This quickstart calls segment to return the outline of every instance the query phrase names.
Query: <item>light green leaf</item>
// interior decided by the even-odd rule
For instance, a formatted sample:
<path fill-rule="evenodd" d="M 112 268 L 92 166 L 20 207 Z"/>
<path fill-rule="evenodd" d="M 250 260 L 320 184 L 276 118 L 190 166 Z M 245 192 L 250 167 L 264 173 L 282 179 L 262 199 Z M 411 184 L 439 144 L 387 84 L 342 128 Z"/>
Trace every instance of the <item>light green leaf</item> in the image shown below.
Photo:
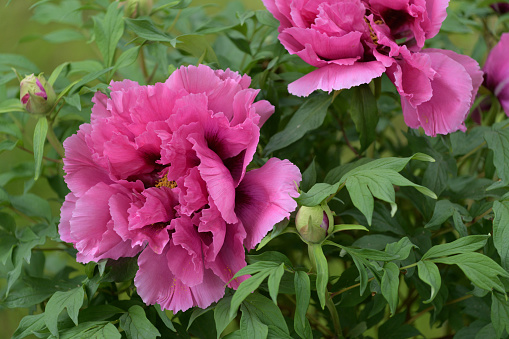
<path fill-rule="evenodd" d="M 126 334 L 128 339 L 146 339 L 155 338 L 161 335 L 157 329 L 147 318 L 145 312 L 141 306 L 135 305 L 129 308 L 128 312 L 120 317 L 120 327 L 124 330 Z"/>
<path fill-rule="evenodd" d="M 260 320 L 256 314 L 250 312 L 250 309 L 244 306 L 241 307 L 242 316 L 240 322 L 240 331 L 242 338 L 262 339 L 266 339 L 268 335 L 268 326 L 260 321 Z"/>
<path fill-rule="evenodd" d="M 230 308 L 232 297 L 228 296 L 221 299 L 216 306 L 214 310 L 214 317 L 216 328 L 217 335 L 217 339 L 219 339 L 222 333 L 227 326 L 232 322 L 236 315 L 230 316 Z"/>
<path fill-rule="evenodd" d="M 433 262 L 427 261 L 419 261 L 417 266 L 418 268 L 418 275 L 420 279 L 431 287 L 431 295 L 429 299 L 422 303 L 430 303 L 436 296 L 440 289 L 441 283 L 441 277 L 437 266 Z"/>
<path fill-rule="evenodd" d="M 52 43 L 62 43 L 79 40 L 84 40 L 85 37 L 79 32 L 75 30 L 69 29 L 64 29 L 55 31 L 52 32 L 47 34 L 42 37 L 45 41 Z"/>
<path fill-rule="evenodd" d="M 231 301 L 230 312 L 229 316 L 231 317 L 235 316 L 240 305 L 245 298 L 258 288 L 261 283 L 272 271 L 265 270 L 251 277 L 244 281 L 240 284 Z M 248 267 L 252 265 L 246 266 Z"/>
<path fill-rule="evenodd" d="M 343 224 L 339 225 L 334 225 L 333 233 L 342 231 L 355 230 L 369 231 L 365 226 L 354 224 Z"/>
<path fill-rule="evenodd" d="M 294 319 L 294 327 L 295 331 L 301 338 L 306 339 L 313 338 L 310 325 L 306 315 L 309 303 L 311 297 L 310 288 L 310 281 L 309 277 L 305 272 L 301 271 L 295 271 L 294 283 L 296 295 L 296 305 Z"/>
<path fill-rule="evenodd" d="M 48 82 L 52 87 L 58 78 L 64 68 L 68 66 L 71 63 L 67 62 L 65 62 L 56 67 L 50 76 L 48 80 Z"/>
<path fill-rule="evenodd" d="M 321 244 L 314 244 L 309 246 L 309 250 L 312 251 L 313 259 L 315 262 L 317 272 L 316 286 L 317 292 L 322 310 L 325 306 L 326 301 L 327 285 L 329 277 L 328 272 L 328 264 L 322 248 Z"/>
<path fill-rule="evenodd" d="M 11 98 L 13 99 L 8 99 L 0 103 L 0 113 L 19 112 L 25 111 L 19 99 L 17 98 Z"/>
<path fill-rule="evenodd" d="M 484 247 L 490 235 L 472 235 L 465 237 L 461 238 L 450 243 L 443 244 L 434 246 L 426 252 L 423 256 L 421 260 L 424 260 L 429 258 L 440 257 L 456 254 L 472 252 L 476 251 L 481 248 Z"/>
<path fill-rule="evenodd" d="M 266 155 L 283 148 L 302 138 L 307 132 L 315 129 L 321 126 L 325 118 L 328 108 L 332 101 L 331 96 L 323 95 L 317 95 L 306 100 L 293 115 L 284 129 L 271 137 L 265 148 L 264 153 Z"/>
<path fill-rule="evenodd" d="M 259 10 L 255 12 L 255 13 L 257 20 L 264 25 L 276 28 L 279 27 L 279 21 L 272 16 L 272 14 L 265 10 Z"/>
<path fill-rule="evenodd" d="M 51 220 L 51 209 L 48 201 L 42 198 L 37 195 L 30 193 L 19 196 L 11 196 L 10 201 L 13 207 L 19 211 L 29 216 L 34 217 L 42 217 L 49 221 Z"/>
<path fill-rule="evenodd" d="M 268 281 L 269 294 L 274 302 L 275 305 L 277 305 L 277 296 L 279 292 L 279 288 L 280 282 L 285 270 L 284 269 L 284 263 L 282 263 L 279 267 L 275 268 L 269 276 Z"/>
<path fill-rule="evenodd" d="M 101 20 L 97 17 L 93 16 L 94 22 L 94 28 L 95 40 L 102 55 L 105 67 L 109 67 L 112 66 L 114 56 L 118 43 L 124 32 L 124 19 L 123 14 L 117 3 L 113 2 L 109 6 L 103 20 Z"/>
<path fill-rule="evenodd" d="M 504 268 L 509 271 L 509 205 L 509 201 L 500 201 L 502 202 L 495 201 L 493 205 L 493 209 L 495 216 L 493 223 L 493 241 L 496 248 L 501 258 L 501 263 Z"/>
<path fill-rule="evenodd" d="M 112 71 L 112 73 L 114 73 L 119 69 L 129 66 L 135 62 L 138 56 L 140 48 L 139 46 L 136 46 L 125 51 L 119 56 Z"/>
<path fill-rule="evenodd" d="M 382 294 L 387 301 L 390 309 L 391 315 L 395 314 L 399 298 L 398 299 L 399 281 L 400 283 L 399 275 L 400 271 L 397 265 L 391 262 L 389 262 L 384 264 L 384 273 L 383 273 L 381 286 Z"/>
<path fill-rule="evenodd" d="M 35 173 L 34 180 L 37 180 L 40 174 L 41 170 L 45 142 L 48 129 L 48 122 L 46 117 L 41 117 L 38 121 L 34 131 L 33 140 L 34 156 L 35 164 Z"/>
<path fill-rule="evenodd" d="M 337 191 L 339 187 L 339 183 L 332 185 L 325 183 L 318 183 L 313 185 L 310 190 L 306 193 L 301 193 L 299 197 L 295 200 L 301 205 L 308 206 L 312 207 L 320 204 L 324 200 Z"/>
<path fill-rule="evenodd" d="M 509 273 L 502 268 L 497 263 L 487 256 L 476 252 L 469 253 L 465 253 L 459 254 L 449 257 L 434 259 L 430 260 L 436 263 L 450 264 L 448 265 L 456 264 L 472 282 L 475 285 L 481 288 L 489 291 L 493 289 L 505 294 L 505 289 L 498 276 L 509 278 Z"/>
<path fill-rule="evenodd" d="M 58 291 L 50 298 L 46 306 L 44 316 L 44 320 L 47 327 L 53 335 L 58 337 L 59 329 L 58 331 L 57 323 L 59 314 L 66 308 L 69 316 L 74 323 L 78 326 L 78 314 L 84 300 L 84 288 L 81 286 L 66 292 Z"/>

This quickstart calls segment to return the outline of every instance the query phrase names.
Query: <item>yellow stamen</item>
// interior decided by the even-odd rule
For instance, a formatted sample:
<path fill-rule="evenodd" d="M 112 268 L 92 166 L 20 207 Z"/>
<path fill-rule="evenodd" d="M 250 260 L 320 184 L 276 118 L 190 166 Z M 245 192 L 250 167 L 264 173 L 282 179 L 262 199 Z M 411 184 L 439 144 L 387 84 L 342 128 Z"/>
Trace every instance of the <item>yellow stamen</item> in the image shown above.
<path fill-rule="evenodd" d="M 159 188 L 162 187 L 167 187 L 171 189 L 178 187 L 176 182 L 172 180 L 173 181 L 168 180 L 167 175 L 165 175 L 165 176 L 158 180 L 156 183 L 155 187 Z"/>

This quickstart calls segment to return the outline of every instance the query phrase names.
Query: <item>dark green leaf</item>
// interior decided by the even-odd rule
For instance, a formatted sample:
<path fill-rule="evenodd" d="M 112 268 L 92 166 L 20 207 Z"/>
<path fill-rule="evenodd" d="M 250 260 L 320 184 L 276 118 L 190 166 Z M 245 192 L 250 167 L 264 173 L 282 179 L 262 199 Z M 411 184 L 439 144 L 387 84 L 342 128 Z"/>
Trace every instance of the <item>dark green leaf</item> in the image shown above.
<path fill-rule="evenodd" d="M 112 66 L 117 45 L 123 34 L 124 29 L 123 14 L 117 3 L 113 2 L 109 6 L 103 20 L 98 19 L 97 17 L 93 17 L 94 21 L 94 28 L 95 40 L 100 51 L 103 57 L 105 67 L 109 67 Z"/>
<path fill-rule="evenodd" d="M 144 339 L 155 338 L 161 335 L 157 329 L 147 318 L 145 312 L 142 307 L 135 305 L 130 307 L 127 313 L 126 313 L 120 317 L 120 325 L 122 329 L 124 329 L 128 339 Z"/>
<path fill-rule="evenodd" d="M 497 335 L 497 338 L 501 338 L 505 329 L 509 334 L 509 302 L 505 296 L 496 292 L 492 294 L 491 317 L 492 323 Z"/>
<path fill-rule="evenodd" d="M 396 243 L 391 243 L 386 245 L 385 250 L 386 253 L 394 255 L 398 255 L 400 257 L 399 260 L 403 260 L 407 259 L 410 254 L 411 249 L 417 246 L 412 243 L 408 237 L 405 237 Z"/>
<path fill-rule="evenodd" d="M 384 264 L 384 273 L 382 277 L 381 289 L 384 297 L 387 301 L 389 305 L 391 314 L 395 313 L 398 302 L 399 276 L 400 271 L 397 265 L 391 262 L 389 262 Z"/>
<path fill-rule="evenodd" d="M 221 299 L 216 306 L 214 310 L 214 318 L 216 326 L 217 335 L 217 339 L 219 339 L 221 334 L 224 330 L 231 322 L 235 318 L 236 314 L 232 316 L 230 314 L 230 306 L 232 297 L 228 296 Z"/>
<path fill-rule="evenodd" d="M 310 291 L 310 283 L 309 276 L 305 272 L 301 271 L 296 271 L 295 273 L 294 282 L 296 294 L 296 305 L 294 319 L 294 327 L 295 331 L 301 338 L 306 339 L 313 338 L 312 334 L 311 329 L 309 322 L 306 317 L 308 307 L 311 296 Z"/>
<path fill-rule="evenodd" d="M 277 304 L 277 296 L 279 292 L 279 288 L 280 282 L 285 270 L 284 269 L 284 263 L 283 263 L 277 268 L 275 268 L 269 276 L 268 281 L 268 283 L 269 293 L 276 306 Z"/>
<path fill-rule="evenodd" d="M 317 292 L 322 310 L 325 306 L 327 289 L 327 285 L 329 277 L 328 270 L 328 264 L 322 248 L 321 244 L 314 244 L 310 246 L 309 250 L 312 251 L 312 255 L 315 263 L 317 274 L 316 286 Z"/>
<path fill-rule="evenodd" d="M 191 315 L 188 322 L 187 330 L 189 330 L 189 329 L 195 320 L 202 315 L 211 310 L 212 310 L 213 307 L 209 307 L 205 309 L 197 308 L 195 308 L 191 314 Z"/>
<path fill-rule="evenodd" d="M 307 191 L 309 190 L 315 185 L 316 181 L 316 175 L 317 177 L 316 169 L 315 158 L 303 173 L 302 176 L 302 181 L 300 184 L 300 189 L 303 191 Z"/>
<path fill-rule="evenodd" d="M 401 255 L 397 254 L 388 253 L 372 249 L 365 248 L 359 249 L 349 248 L 347 249 L 345 248 L 348 252 L 352 254 L 352 253 L 360 257 L 367 259 L 378 261 L 385 261 L 402 260 Z"/>
<path fill-rule="evenodd" d="M 164 33 L 154 26 L 153 22 L 147 19 L 125 19 L 128 27 L 141 38 L 151 41 L 169 42 L 173 45 L 175 45 L 176 41 Z"/>
<path fill-rule="evenodd" d="M 172 322 L 168 317 L 166 313 L 162 310 L 160 305 L 154 305 L 154 307 L 156 311 L 160 318 L 166 326 L 168 328 L 174 332 L 176 332 L 176 330 Z"/>
<path fill-rule="evenodd" d="M 46 306 L 44 320 L 47 327 L 53 335 L 58 337 L 58 333 L 59 333 L 57 325 L 58 317 L 62 311 L 66 308 L 69 316 L 74 323 L 78 326 L 78 314 L 84 300 L 84 288 L 81 286 L 66 292 L 56 292 L 49 300 Z"/>
<path fill-rule="evenodd" d="M 302 193 L 296 200 L 300 205 L 309 206 L 315 206 L 320 204 L 324 200 L 337 191 L 339 187 L 339 183 L 332 185 L 324 183 L 317 183 L 306 193 Z"/>
<path fill-rule="evenodd" d="M 489 148 L 494 152 L 494 156 L 493 161 L 496 168 L 497 175 L 502 180 L 505 185 L 509 184 L 509 129 L 502 129 L 500 130 L 493 130 L 485 132 L 484 137 L 487 142 Z"/>
<path fill-rule="evenodd" d="M 501 263 L 504 268 L 509 271 L 509 205 L 509 201 L 500 201 L 502 202 L 495 201 L 493 205 L 493 209 L 495 216 L 493 223 L 493 241 L 496 248 L 501 258 Z"/>
<path fill-rule="evenodd" d="M 441 283 L 441 278 L 437 265 L 429 261 L 419 261 L 417 266 L 418 268 L 418 275 L 420 279 L 431 287 L 431 295 L 429 299 L 422 302 L 426 303 L 430 303 L 436 296 L 440 289 Z"/>
<path fill-rule="evenodd" d="M 18 327 L 14 333 L 11 339 L 19 339 L 24 338 L 34 333 L 34 332 L 38 332 L 46 328 L 44 317 L 44 313 L 40 314 L 34 315 L 29 315 L 22 318 L 20 322 Z"/>
<path fill-rule="evenodd" d="M 443 244 L 434 246 L 423 255 L 422 260 L 429 259 L 427 258 L 441 257 L 456 254 L 472 252 L 484 247 L 490 235 L 472 235 L 465 237 L 461 238 L 450 243 Z"/>
<path fill-rule="evenodd" d="M 275 268 L 279 267 L 279 262 L 267 261 L 258 261 L 254 263 L 246 266 L 240 270 L 235 274 L 233 278 L 236 278 L 245 275 L 254 274 L 260 272 L 270 272 Z"/>
<path fill-rule="evenodd" d="M 283 131 L 279 132 L 272 136 L 265 148 L 264 153 L 266 155 L 283 148 L 302 138 L 306 132 L 313 130 L 321 126 L 325 118 L 328 108 L 331 103 L 331 96 L 319 95 L 306 100 L 294 114 Z"/>
<path fill-rule="evenodd" d="M 244 300 L 248 296 L 256 289 L 257 289 L 262 282 L 271 272 L 271 270 L 265 270 L 255 275 L 244 281 L 240 284 L 231 301 L 230 312 L 229 316 L 234 318 L 240 305 Z M 249 265 L 248 267 L 253 265 Z"/>
<path fill-rule="evenodd" d="M 85 338 L 90 339 L 119 339 L 122 337 L 115 326 L 108 322 L 85 322 L 87 323 L 82 323 L 75 327 L 70 328 L 60 333 L 59 339 L 81 339 Z"/>
<path fill-rule="evenodd" d="M 505 289 L 498 276 L 509 278 L 509 273 L 499 266 L 497 263 L 487 256 L 476 252 L 468 253 L 459 254 L 449 257 L 444 258 L 432 259 L 433 262 L 447 264 L 451 265 L 456 264 L 475 285 L 488 291 L 494 289 L 503 293 L 505 293 Z"/>
<path fill-rule="evenodd" d="M 288 328 L 285 321 L 280 309 L 269 299 L 263 296 L 258 293 L 253 293 L 248 296 L 244 302 L 243 305 L 251 314 L 255 314 L 262 323 L 269 326 L 269 335 L 270 333 L 270 327 L 273 326 L 279 329 L 280 332 L 286 335 L 290 334 L 289 333 Z"/>
<path fill-rule="evenodd" d="M 41 117 L 38 121 L 34 131 L 33 140 L 34 158 L 35 164 L 35 175 L 34 180 L 38 180 L 41 170 L 41 168 L 45 142 L 48 129 L 48 122 L 46 117 Z"/>
<path fill-rule="evenodd" d="M 266 339 L 268 335 L 268 326 L 260 321 L 256 314 L 250 312 L 250 309 L 244 306 L 241 306 L 242 316 L 240 322 L 240 331 L 242 338 L 262 339 Z"/>
<path fill-rule="evenodd" d="M 376 128 L 378 121 L 378 110 L 376 100 L 368 85 L 364 84 L 353 88 L 347 93 L 351 94 L 351 100 L 352 104 L 349 111 L 353 121 L 359 134 L 359 138 L 361 145 L 361 152 L 365 150 L 371 143 L 375 141 L 377 133 L 376 132 Z"/>
<path fill-rule="evenodd" d="M 250 266 L 255 263 L 263 261 L 269 261 L 274 262 L 278 264 L 283 263 L 288 267 L 292 268 L 292 264 L 290 260 L 283 254 L 279 252 L 273 251 L 268 251 L 262 253 L 258 255 L 248 255 L 247 258 L 248 262 Z M 270 266 L 273 267 L 277 267 L 275 266 Z"/>

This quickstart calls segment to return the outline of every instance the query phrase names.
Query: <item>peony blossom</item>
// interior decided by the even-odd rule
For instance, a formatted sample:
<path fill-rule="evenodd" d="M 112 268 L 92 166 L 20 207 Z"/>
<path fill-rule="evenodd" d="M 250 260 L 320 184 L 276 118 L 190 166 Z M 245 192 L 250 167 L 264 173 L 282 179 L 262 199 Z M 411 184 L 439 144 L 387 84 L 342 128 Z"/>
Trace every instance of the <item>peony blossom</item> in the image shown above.
<path fill-rule="evenodd" d="M 446 134 L 459 130 L 465 130 L 464 122 L 474 101 L 477 92 L 483 80 L 483 74 L 476 61 L 467 56 L 458 54 L 452 51 L 435 49 L 426 49 L 419 53 L 411 53 L 407 51 L 402 53 L 404 57 L 388 69 L 387 74 L 396 87 L 401 96 L 402 108 L 405 121 L 408 126 L 412 128 L 422 127 L 427 135 Z"/>
<path fill-rule="evenodd" d="M 425 39 L 433 37 L 438 31 L 446 15 L 447 0 L 401 0 L 395 1 L 365 0 L 352 0 L 330 1 L 321 0 L 303 1 L 263 0 L 266 7 L 280 22 L 279 33 L 279 40 L 291 54 L 296 54 L 303 60 L 317 69 L 290 84 L 288 88 L 289 92 L 298 96 L 306 96 L 318 89 L 328 91 L 345 89 L 365 83 L 369 83 L 372 79 L 380 76 L 395 62 L 395 58 L 399 56 L 401 47 L 408 48 L 413 51 L 422 48 Z"/>
<path fill-rule="evenodd" d="M 259 129 L 275 109 L 266 100 L 254 102 L 259 90 L 249 89 L 250 78 L 231 71 L 213 70 L 205 65 L 180 68 L 165 82 L 145 87 L 128 80 L 110 83 L 110 95 L 95 93 L 90 124 L 83 124 L 77 133 L 64 142 L 66 156 L 64 160 L 65 180 L 71 190 L 62 206 L 59 232 L 63 241 L 72 243 L 78 251 L 76 260 L 83 262 L 138 256 L 139 269 L 134 280 L 138 293 L 146 304 L 158 304 L 175 312 L 195 306 L 205 308 L 223 296 L 225 285 L 236 289 L 245 276 L 230 281 L 236 272 L 245 266 L 245 249 L 253 249 L 276 223 L 287 217 L 296 207 L 297 185 L 302 178 L 299 169 L 287 160 L 270 159 L 260 168 L 247 171 L 247 167 L 253 158 L 259 140 Z"/>
<path fill-rule="evenodd" d="M 484 69 L 485 75 L 485 81 L 484 85 L 493 92 L 500 102 L 505 113 L 509 116 L 509 63 L 507 57 L 509 53 L 509 33 L 504 33 L 501 37 L 500 41 L 497 44 L 490 52 L 485 63 Z"/>

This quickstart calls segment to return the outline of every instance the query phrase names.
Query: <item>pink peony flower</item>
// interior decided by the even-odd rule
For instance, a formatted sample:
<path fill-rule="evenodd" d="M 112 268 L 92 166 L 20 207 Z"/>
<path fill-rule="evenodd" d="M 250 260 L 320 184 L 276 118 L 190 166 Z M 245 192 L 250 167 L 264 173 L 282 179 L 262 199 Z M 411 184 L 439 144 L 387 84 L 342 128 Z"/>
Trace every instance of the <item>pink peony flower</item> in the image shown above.
<path fill-rule="evenodd" d="M 501 37 L 500 41 L 497 44 L 490 52 L 485 63 L 484 69 L 485 75 L 485 86 L 493 92 L 500 102 L 507 116 L 509 116 L 509 64 L 508 60 L 509 48 L 509 33 L 504 33 Z"/>
<path fill-rule="evenodd" d="M 254 101 L 259 90 L 249 89 L 250 78 L 228 70 L 215 71 L 204 65 L 179 68 L 167 81 L 153 86 L 141 86 L 129 80 L 110 83 L 110 97 L 100 93 L 95 94 L 90 124 L 83 124 L 77 133 L 64 142 L 66 157 L 64 161 L 65 179 L 71 191 L 62 206 L 59 230 L 62 240 L 73 244 L 78 251 L 77 260 L 83 262 L 138 256 L 139 270 L 134 278 L 138 293 L 147 304 L 158 304 L 175 312 L 195 306 L 204 308 L 223 297 L 225 285 L 236 289 L 245 276 L 229 282 L 234 274 L 245 265 L 245 248 L 252 249 L 276 223 L 287 217 L 296 208 L 297 184 L 302 179 L 298 168 L 287 160 L 269 159 L 262 168 L 246 171 L 257 147 L 260 127 L 275 110 L 267 101 Z"/>
<path fill-rule="evenodd" d="M 467 56 L 458 54 L 452 51 L 435 49 L 427 49 L 419 53 L 411 53 L 407 51 L 402 51 L 403 58 L 389 68 L 387 74 L 396 87 L 401 97 L 403 113 L 406 124 L 412 128 L 422 127 L 427 135 L 446 134 L 459 130 L 466 130 L 464 123 L 478 90 L 483 80 L 483 74 L 476 61 Z"/>
<path fill-rule="evenodd" d="M 438 31 L 446 15 L 447 0 L 399 0 L 395 1 L 367 0 L 342 0 L 338 1 L 318 0 L 305 1 L 297 0 L 286 1 L 282 0 L 263 0 L 266 7 L 280 22 L 279 33 L 279 40 L 291 54 L 296 54 L 309 64 L 319 68 L 291 83 L 288 88 L 289 92 L 298 96 L 306 96 L 318 89 L 328 91 L 345 89 L 365 83 L 369 83 L 372 79 L 380 76 L 395 62 L 394 58 L 398 57 L 402 46 L 413 51 L 422 48 L 425 39 L 433 37 Z"/>

